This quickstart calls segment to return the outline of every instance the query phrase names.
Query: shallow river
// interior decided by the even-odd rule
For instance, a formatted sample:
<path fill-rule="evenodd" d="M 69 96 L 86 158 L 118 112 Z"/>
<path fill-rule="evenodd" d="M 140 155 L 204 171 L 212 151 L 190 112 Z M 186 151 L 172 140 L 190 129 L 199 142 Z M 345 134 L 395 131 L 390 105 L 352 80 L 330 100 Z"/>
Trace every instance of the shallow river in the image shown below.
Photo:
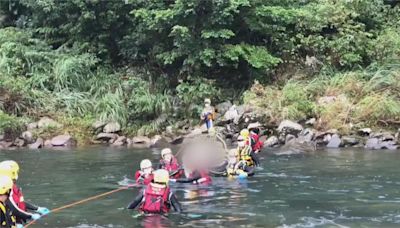
<path fill-rule="evenodd" d="M 140 188 L 120 191 L 109 196 L 49 215 L 30 227 L 190 227 L 400 227 L 400 153 L 383 151 L 360 151 L 353 150 L 324 150 L 312 155 L 285 155 L 281 156 L 262 154 L 262 164 L 255 176 L 246 180 L 229 180 L 225 178 L 215 178 L 212 187 L 201 187 L 178 184 L 171 185 L 183 205 L 185 212 L 180 215 L 173 213 L 166 218 L 157 216 L 149 217 L 140 216 L 138 212 L 124 209 Z M 141 159 L 148 157 L 157 162 L 160 153 L 159 149 L 145 150 L 138 150 L 97 147 L 74 150 L 0 151 L 0 160 L 13 159 L 19 162 L 22 168 L 19 183 L 23 189 L 26 200 L 40 205 L 54 208 L 101 193 L 121 187 L 120 184 L 129 182 Z"/>

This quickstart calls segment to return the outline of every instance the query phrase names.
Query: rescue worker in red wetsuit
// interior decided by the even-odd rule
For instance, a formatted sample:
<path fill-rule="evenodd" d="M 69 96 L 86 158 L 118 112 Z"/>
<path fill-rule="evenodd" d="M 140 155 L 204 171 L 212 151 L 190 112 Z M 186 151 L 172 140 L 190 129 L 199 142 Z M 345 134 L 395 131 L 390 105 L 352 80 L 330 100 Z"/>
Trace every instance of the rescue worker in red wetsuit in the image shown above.
<path fill-rule="evenodd" d="M 170 174 L 170 177 L 177 178 L 181 177 L 183 170 L 179 164 L 177 159 L 174 156 L 170 148 L 165 148 L 161 151 L 161 155 L 162 159 L 160 160 L 159 169 L 163 169 L 167 170 Z"/>
<path fill-rule="evenodd" d="M 0 175 L 0 227 L 5 228 L 16 228 L 16 221 L 15 217 L 9 207 L 9 195 L 11 191 L 13 185 L 13 181 L 12 180 L 8 175 L 2 175 L 4 174 Z"/>
<path fill-rule="evenodd" d="M 137 170 L 135 174 L 135 179 L 137 183 L 147 185 L 153 180 L 153 172 L 152 163 L 149 159 L 145 159 L 141 161 L 140 166 L 140 170 Z"/>
<path fill-rule="evenodd" d="M 17 162 L 11 160 L 0 162 L 0 172 L 8 174 L 13 181 L 13 185 L 12 189 L 10 193 L 9 202 L 10 202 L 9 206 L 13 214 L 16 218 L 17 225 L 25 224 L 27 220 L 37 220 L 43 215 L 50 213 L 48 209 L 44 207 L 39 207 L 32 204 L 24 201 L 24 197 L 21 189 L 17 186 L 16 181 L 18 180 L 20 167 Z"/>
<path fill-rule="evenodd" d="M 172 206 L 176 212 L 182 212 L 181 206 L 177 199 L 175 195 L 168 186 L 169 178 L 169 171 L 162 169 L 160 169 L 153 172 L 154 178 L 152 182 L 146 186 L 144 190 L 140 192 L 138 196 L 129 204 L 128 209 L 134 209 L 139 206 L 139 211 L 150 214 L 165 214 L 169 212 Z"/>
<path fill-rule="evenodd" d="M 184 168 L 184 172 L 185 178 L 172 179 L 169 181 L 174 182 L 183 183 L 202 184 L 211 184 L 212 180 L 210 176 L 209 175 L 207 170 L 201 167 L 196 160 L 188 155 L 183 156 Z"/>
<path fill-rule="evenodd" d="M 248 125 L 249 135 L 250 133 L 251 145 L 252 149 L 255 153 L 259 153 L 263 147 L 263 143 L 259 138 L 260 131 L 259 124 L 257 123 L 252 123 Z"/>

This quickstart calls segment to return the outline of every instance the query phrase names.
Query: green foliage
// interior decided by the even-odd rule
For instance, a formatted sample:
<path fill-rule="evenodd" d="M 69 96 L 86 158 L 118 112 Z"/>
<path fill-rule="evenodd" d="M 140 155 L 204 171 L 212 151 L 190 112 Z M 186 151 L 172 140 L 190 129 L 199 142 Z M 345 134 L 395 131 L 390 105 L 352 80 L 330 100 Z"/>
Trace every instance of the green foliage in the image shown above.
<path fill-rule="evenodd" d="M 13 139 L 19 136 L 24 129 L 25 120 L 15 117 L 17 116 L 9 115 L 0 110 L 0 133 L 4 134 L 5 138 L 9 139 Z"/>

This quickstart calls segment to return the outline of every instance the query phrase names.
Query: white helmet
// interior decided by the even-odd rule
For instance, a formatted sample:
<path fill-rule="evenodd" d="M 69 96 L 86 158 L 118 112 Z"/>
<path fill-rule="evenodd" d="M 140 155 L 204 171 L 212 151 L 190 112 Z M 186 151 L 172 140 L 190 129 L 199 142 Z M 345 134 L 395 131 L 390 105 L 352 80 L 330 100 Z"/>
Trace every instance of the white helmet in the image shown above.
<path fill-rule="evenodd" d="M 169 154 L 172 154 L 172 150 L 169 148 L 165 148 L 161 150 L 161 155 L 162 159 L 165 155 Z"/>
<path fill-rule="evenodd" d="M 205 104 L 211 104 L 211 100 L 208 98 L 207 97 L 204 101 Z"/>
<path fill-rule="evenodd" d="M 140 165 L 140 169 L 142 170 L 148 168 L 152 168 L 152 163 L 149 159 L 145 159 L 141 161 Z"/>

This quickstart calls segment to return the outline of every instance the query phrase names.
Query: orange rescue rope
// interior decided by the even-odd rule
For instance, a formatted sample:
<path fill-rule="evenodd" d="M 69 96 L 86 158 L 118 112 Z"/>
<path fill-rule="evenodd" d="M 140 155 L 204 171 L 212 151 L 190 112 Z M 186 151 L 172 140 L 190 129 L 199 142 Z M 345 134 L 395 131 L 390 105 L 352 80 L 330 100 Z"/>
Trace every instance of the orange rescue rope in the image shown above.
<path fill-rule="evenodd" d="M 100 198 L 117 192 L 128 189 L 131 186 L 125 186 L 127 187 L 122 187 L 117 189 L 93 196 L 85 199 L 68 204 L 64 206 L 59 207 L 50 211 L 50 213 L 55 213 L 62 210 L 78 205 L 86 202 Z M 34 224 L 38 220 L 32 220 L 32 221 L 25 225 L 24 228 L 26 228 Z"/>

